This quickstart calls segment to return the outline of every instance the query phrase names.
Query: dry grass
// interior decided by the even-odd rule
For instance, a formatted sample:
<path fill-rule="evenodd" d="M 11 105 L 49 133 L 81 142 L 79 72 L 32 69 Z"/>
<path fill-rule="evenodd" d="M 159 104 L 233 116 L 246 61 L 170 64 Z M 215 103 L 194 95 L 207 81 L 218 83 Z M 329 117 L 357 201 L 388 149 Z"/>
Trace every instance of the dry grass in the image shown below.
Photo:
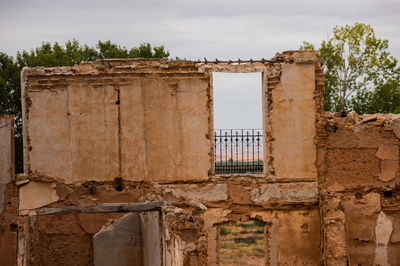
<path fill-rule="evenodd" d="M 220 265 L 226 266 L 247 265 L 265 265 L 264 236 L 263 229 L 264 231 L 264 226 L 256 221 L 249 221 L 247 222 L 233 222 L 226 224 L 220 226 L 219 244 L 220 256 Z M 247 241 L 247 243 L 243 243 Z"/>

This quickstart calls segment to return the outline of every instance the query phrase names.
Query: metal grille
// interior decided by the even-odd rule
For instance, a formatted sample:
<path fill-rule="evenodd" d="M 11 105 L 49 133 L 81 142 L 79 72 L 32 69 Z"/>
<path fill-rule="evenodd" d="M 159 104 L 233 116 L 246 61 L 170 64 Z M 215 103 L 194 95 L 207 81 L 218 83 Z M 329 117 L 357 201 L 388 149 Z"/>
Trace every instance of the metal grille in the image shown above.
<path fill-rule="evenodd" d="M 215 173 L 218 174 L 245 173 L 256 173 L 263 172 L 263 135 L 261 129 L 219 129 L 214 132 L 215 163 Z"/>

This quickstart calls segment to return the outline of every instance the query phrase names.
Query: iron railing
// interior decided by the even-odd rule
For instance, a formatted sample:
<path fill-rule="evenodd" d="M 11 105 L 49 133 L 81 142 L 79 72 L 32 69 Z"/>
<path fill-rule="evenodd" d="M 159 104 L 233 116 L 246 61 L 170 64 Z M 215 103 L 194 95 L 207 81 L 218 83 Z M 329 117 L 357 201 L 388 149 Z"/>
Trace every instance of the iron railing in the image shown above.
<path fill-rule="evenodd" d="M 216 174 L 247 173 L 256 173 L 263 172 L 263 135 L 261 129 L 219 129 L 214 132 L 215 170 Z"/>

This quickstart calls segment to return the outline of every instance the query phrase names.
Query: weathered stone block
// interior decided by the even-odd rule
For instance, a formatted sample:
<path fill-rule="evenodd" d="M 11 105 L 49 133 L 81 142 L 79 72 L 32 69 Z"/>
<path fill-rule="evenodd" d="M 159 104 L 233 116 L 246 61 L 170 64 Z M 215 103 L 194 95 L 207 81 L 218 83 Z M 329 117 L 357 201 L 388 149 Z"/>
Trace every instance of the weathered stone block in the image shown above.
<path fill-rule="evenodd" d="M 380 195 L 376 193 L 371 193 L 364 195 L 363 199 L 357 199 L 353 197 L 349 200 L 344 202 L 343 205 L 346 217 L 346 232 L 348 239 L 357 239 L 363 241 L 372 241 L 375 239 L 374 232 L 377 217 L 381 209 L 380 200 Z M 364 221 L 361 225 L 360 221 Z"/>
<path fill-rule="evenodd" d="M 4 194 L 6 190 L 6 186 L 11 180 L 12 175 L 14 174 L 13 163 L 14 158 L 13 157 L 13 132 L 14 122 L 12 118 L 4 116 L 0 116 L 0 214 L 3 210 L 4 206 Z"/>
<path fill-rule="evenodd" d="M 26 129 L 24 133 L 27 137 L 29 134 L 29 143 L 24 142 L 24 153 L 26 153 L 24 164 L 24 171 L 27 172 L 30 170 L 45 173 L 51 176 L 55 176 L 66 179 L 66 181 L 70 181 L 70 165 L 71 159 L 68 112 L 68 96 L 66 91 L 36 91 L 28 93 L 31 103 L 29 111 L 29 120 L 24 120 L 24 125 Z"/>
<path fill-rule="evenodd" d="M 190 185 L 186 184 L 180 185 L 168 185 L 162 186 L 165 193 L 171 193 L 175 197 L 180 199 L 200 201 L 204 202 L 219 201 L 228 200 L 228 188 L 227 184 L 208 184 L 204 186 L 200 186 L 195 184 Z"/>
<path fill-rule="evenodd" d="M 316 109 L 314 100 L 315 82 L 315 69 L 313 64 L 304 64 L 300 65 L 292 64 L 282 64 L 281 69 L 282 73 L 281 78 L 281 83 L 272 90 L 272 95 L 273 111 L 269 114 L 268 125 L 272 128 L 271 133 L 274 141 L 265 145 L 271 146 L 272 154 L 267 155 L 273 157 L 273 167 L 278 178 L 316 178 L 317 172 L 315 164 L 316 160 L 316 148 L 314 142 L 315 134 Z"/>
<path fill-rule="evenodd" d="M 346 148 L 334 149 L 332 148 L 327 150 L 325 165 L 326 169 L 324 174 L 325 178 L 325 185 L 329 187 L 334 184 L 337 183 L 347 188 L 351 188 L 360 186 L 360 184 L 369 185 L 376 183 L 376 178 L 380 172 L 380 160 L 375 155 L 377 149 L 371 148 Z"/>
<path fill-rule="evenodd" d="M 13 167 L 12 163 L 13 159 L 12 156 L 13 156 L 12 152 L 13 148 L 12 146 L 13 132 L 13 128 L 14 124 L 12 119 L 7 117 L 0 117 L 0 184 L 6 184 L 10 182 L 12 174 Z"/>
<path fill-rule="evenodd" d="M 275 249 L 277 254 L 271 254 L 271 259 L 276 258 L 276 262 L 271 261 L 273 265 L 320 265 L 320 215 L 318 209 L 311 209 L 309 210 L 302 210 L 280 211 L 276 211 L 276 217 L 274 222 L 276 225 L 272 227 L 271 238 L 270 243 L 272 243 L 271 249 Z"/>
<path fill-rule="evenodd" d="M 400 139 L 400 119 L 396 119 L 394 120 L 393 121 L 393 131 L 396 136 L 396 137 Z"/>
<path fill-rule="evenodd" d="M 44 182 L 34 182 L 32 181 L 20 187 L 19 192 L 19 210 L 27 210 L 39 208 L 50 204 L 59 200 L 57 193 L 56 183 Z"/>
<path fill-rule="evenodd" d="M 207 108 L 208 96 L 207 92 L 208 83 L 198 79 L 184 79 L 177 84 L 177 88 L 172 86 L 164 79 L 141 79 L 132 81 L 132 85 L 121 86 L 121 127 L 122 175 L 125 180 L 144 180 L 165 181 L 195 179 L 204 179 L 208 177 L 208 172 L 211 167 L 209 155 L 211 148 L 210 142 L 207 137 L 209 130 L 209 112 Z"/>
<path fill-rule="evenodd" d="M 141 74 L 157 73 L 152 77 L 138 76 L 136 72 L 126 77 L 124 72 L 118 72 L 118 67 L 108 79 L 101 76 L 94 76 L 88 80 L 84 74 L 89 68 L 81 66 L 80 72 L 76 69 L 54 68 L 50 75 L 36 69 L 24 69 L 23 97 L 25 132 L 25 172 L 32 171 L 63 179 L 68 183 L 83 183 L 87 181 L 110 181 L 117 177 L 137 181 L 147 180 L 158 181 L 192 180 L 207 179 L 212 166 L 210 157 L 212 145 L 210 138 L 211 133 L 209 97 L 209 83 L 206 78 L 183 76 L 179 78 L 168 72 L 171 77 L 162 74 L 159 69 L 138 69 Z M 35 84 L 38 79 L 49 85 L 44 86 Z M 38 75 L 30 82 L 31 71 Z M 60 70 L 65 76 L 57 76 Z M 63 85 L 57 86 L 62 79 Z"/>
<path fill-rule="evenodd" d="M 336 132 L 329 134 L 326 140 L 326 144 L 328 148 L 347 149 L 352 149 L 350 148 L 359 149 L 367 148 L 370 149 L 374 149 L 378 147 L 381 140 L 381 135 L 378 131 L 374 130 L 363 130 L 356 132 L 350 128 L 338 130 Z"/>
<path fill-rule="evenodd" d="M 251 190 L 250 195 L 253 202 L 260 204 L 265 204 L 279 202 L 279 203 L 300 202 L 318 202 L 318 188 L 316 182 L 294 182 L 292 183 L 278 183 L 264 184 L 257 188 Z"/>
<path fill-rule="evenodd" d="M 67 184 L 75 182 L 79 183 L 91 180 L 102 181 L 111 180 L 119 176 L 118 136 L 118 108 L 116 104 L 118 98 L 116 90 L 112 86 L 106 85 L 99 87 L 92 86 L 84 83 L 78 86 L 72 86 L 68 87 L 68 119 L 69 145 L 67 154 L 69 154 L 69 163 L 64 166 L 70 169 L 70 178 L 66 179 Z"/>
<path fill-rule="evenodd" d="M 318 57 L 314 52 L 310 51 L 303 51 L 301 52 L 294 52 L 292 56 L 293 56 L 294 62 L 297 64 L 305 64 L 309 63 L 314 64 L 318 59 Z"/>
<path fill-rule="evenodd" d="M 378 177 L 381 181 L 387 182 L 393 180 L 395 177 L 398 169 L 399 159 L 399 150 L 398 143 L 394 143 L 390 144 L 380 144 L 377 151 L 376 156 L 377 157 L 381 160 L 380 164 L 381 168 L 381 172 Z"/>
<path fill-rule="evenodd" d="M 118 220 L 103 227 L 97 234 L 93 236 L 94 265 L 98 266 L 119 265 L 123 266 L 132 265 L 132 262 L 135 262 L 135 265 L 143 265 L 143 241 L 140 217 L 139 213 L 130 213 L 132 214 L 127 214 Z"/>
<path fill-rule="evenodd" d="M 354 197 L 344 202 L 343 205 L 345 213 L 345 217 L 346 245 L 350 264 L 362 264 L 369 265 L 373 263 L 375 255 L 375 229 L 378 216 L 381 210 L 380 199 L 380 195 L 376 193 L 370 193 L 365 195 L 364 195 L 362 199 L 358 199 Z"/>

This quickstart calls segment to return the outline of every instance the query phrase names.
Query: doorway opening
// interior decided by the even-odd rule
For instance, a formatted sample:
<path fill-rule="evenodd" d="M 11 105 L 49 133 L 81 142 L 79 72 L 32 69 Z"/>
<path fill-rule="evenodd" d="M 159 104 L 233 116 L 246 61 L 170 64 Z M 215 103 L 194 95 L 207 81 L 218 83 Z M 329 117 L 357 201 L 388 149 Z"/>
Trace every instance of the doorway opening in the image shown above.
<path fill-rule="evenodd" d="M 257 220 L 248 220 L 250 221 L 242 222 L 230 221 L 230 222 L 219 225 L 218 245 L 219 253 L 219 266 L 245 265 L 265 265 L 266 260 L 265 251 L 266 250 L 265 243 L 265 224 Z"/>

